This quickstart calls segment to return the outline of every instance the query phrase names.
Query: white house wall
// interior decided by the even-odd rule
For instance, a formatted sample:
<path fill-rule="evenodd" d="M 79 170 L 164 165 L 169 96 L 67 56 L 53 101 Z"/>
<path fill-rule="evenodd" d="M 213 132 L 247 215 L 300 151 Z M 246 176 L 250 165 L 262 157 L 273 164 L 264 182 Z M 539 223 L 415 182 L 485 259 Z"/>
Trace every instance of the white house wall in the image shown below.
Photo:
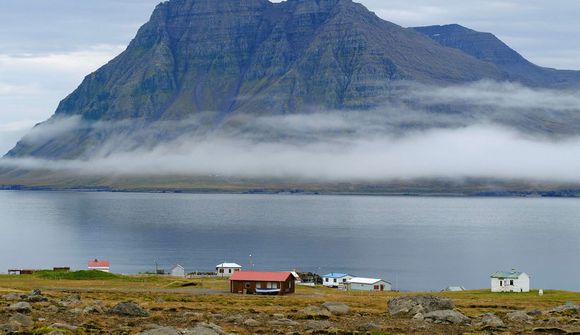
<path fill-rule="evenodd" d="M 343 277 L 337 278 L 323 277 L 323 285 L 329 287 L 337 287 L 341 285 L 346 285 L 346 283 L 354 277 L 350 276 L 345 276 Z M 334 281 L 335 279 L 336 281 L 336 282 Z M 327 281 L 328 278 L 328 283 Z"/>
<path fill-rule="evenodd" d="M 528 274 L 523 274 L 517 279 L 505 279 L 491 278 L 491 292 L 530 292 L 530 280 Z M 510 285 L 510 280 L 513 280 L 513 285 Z M 504 285 L 500 285 L 501 282 Z"/>

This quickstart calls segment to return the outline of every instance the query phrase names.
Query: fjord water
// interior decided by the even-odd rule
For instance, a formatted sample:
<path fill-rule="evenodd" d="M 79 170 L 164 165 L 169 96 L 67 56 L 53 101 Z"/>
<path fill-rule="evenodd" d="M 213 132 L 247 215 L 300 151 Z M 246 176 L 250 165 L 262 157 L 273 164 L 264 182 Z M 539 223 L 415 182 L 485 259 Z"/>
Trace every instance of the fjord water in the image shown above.
<path fill-rule="evenodd" d="M 88 260 L 94 258 L 110 259 L 114 273 L 131 273 L 153 271 L 156 262 L 166 269 L 177 262 L 189 271 L 211 271 L 214 265 L 223 261 L 235 261 L 248 268 L 251 258 L 255 269 L 312 271 L 322 273 L 333 271 L 349 272 L 356 275 L 387 278 L 400 290 L 438 290 L 451 285 L 479 288 L 487 287 L 491 272 L 516 268 L 530 273 L 533 287 L 580 290 L 580 201 L 573 199 L 519 198 L 447 198 L 336 196 L 149 194 L 127 193 L 22 192 L 2 191 L 0 195 L 0 269 L 63 266 L 84 269 Z"/>

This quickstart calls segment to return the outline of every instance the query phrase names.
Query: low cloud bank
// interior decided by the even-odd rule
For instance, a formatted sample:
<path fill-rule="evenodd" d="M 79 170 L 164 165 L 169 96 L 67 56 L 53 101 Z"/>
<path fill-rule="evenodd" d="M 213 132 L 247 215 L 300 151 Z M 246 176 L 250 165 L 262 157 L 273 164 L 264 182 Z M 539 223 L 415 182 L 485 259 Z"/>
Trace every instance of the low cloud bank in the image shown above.
<path fill-rule="evenodd" d="M 89 134 L 91 143 L 104 139 L 83 158 L 75 160 L 46 160 L 31 158 L 5 158 L 0 161 L 0 166 L 61 171 L 74 174 L 117 176 L 161 176 L 170 175 L 267 178 L 286 178 L 322 181 L 385 181 L 395 179 L 438 178 L 477 178 L 518 179 L 561 182 L 580 182 L 580 96 L 573 92 L 532 89 L 509 83 L 480 82 L 469 85 L 444 87 L 411 86 L 398 95 L 410 103 L 392 102 L 373 111 L 322 111 L 307 114 L 259 116 L 235 115 L 219 129 L 210 129 L 212 114 L 208 113 L 177 122 L 162 121 L 147 125 L 137 120 L 88 123 L 78 117 L 56 118 L 36 128 L 22 140 L 26 144 L 39 144 L 54 138 L 68 138 L 73 131 Z M 457 106 L 449 110 L 439 110 L 438 105 Z"/>
<path fill-rule="evenodd" d="M 488 126 L 474 126 L 460 129 L 433 130 L 402 137 L 379 137 L 371 139 L 356 139 L 339 142 L 321 142 L 305 144 L 277 142 L 261 143 L 229 138 L 216 138 L 200 141 L 183 139 L 158 146 L 152 149 L 113 154 L 88 160 L 62 161 L 37 160 L 32 158 L 3 160 L 2 165 L 30 169 L 46 169 L 93 175 L 148 176 L 178 175 L 271 178 L 301 178 L 317 180 L 387 180 L 397 178 L 446 178 L 483 177 L 507 179 L 523 179 L 580 182 L 580 138 L 571 138 L 564 141 L 530 140 L 511 130 Z"/>

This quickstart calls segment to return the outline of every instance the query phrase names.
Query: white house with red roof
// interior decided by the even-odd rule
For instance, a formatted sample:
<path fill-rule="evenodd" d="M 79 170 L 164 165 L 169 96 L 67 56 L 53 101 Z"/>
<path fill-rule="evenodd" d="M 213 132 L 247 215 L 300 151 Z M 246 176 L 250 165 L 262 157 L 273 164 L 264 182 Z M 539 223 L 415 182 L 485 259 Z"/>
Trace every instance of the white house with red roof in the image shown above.
<path fill-rule="evenodd" d="M 106 272 L 110 272 L 110 262 L 107 260 L 103 260 L 93 259 L 88 262 L 88 270 L 93 270 Z"/>

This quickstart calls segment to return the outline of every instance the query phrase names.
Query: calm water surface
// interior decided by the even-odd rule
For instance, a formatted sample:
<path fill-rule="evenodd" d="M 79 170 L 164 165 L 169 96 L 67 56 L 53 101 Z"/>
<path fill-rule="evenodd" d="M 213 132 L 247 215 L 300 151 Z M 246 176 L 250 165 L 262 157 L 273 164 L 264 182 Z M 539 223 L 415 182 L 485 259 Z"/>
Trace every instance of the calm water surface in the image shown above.
<path fill-rule="evenodd" d="M 38 268 L 67 265 L 82 270 L 89 258 L 111 259 L 113 272 L 134 273 L 153 270 L 156 261 L 166 269 L 177 262 L 190 271 L 212 270 L 214 265 L 223 261 L 234 261 L 248 267 L 250 253 L 256 270 L 296 270 L 320 272 L 342 271 L 361 276 L 382 277 L 392 282 L 399 290 L 438 290 L 451 285 L 479 288 L 487 287 L 490 273 L 502 269 L 520 268 L 531 274 L 533 287 L 580 290 L 580 200 L 570 199 L 375 197 L 352 196 L 209 195 L 52 192 L 18 192 L 0 191 L 0 272 L 12 268 Z"/>

